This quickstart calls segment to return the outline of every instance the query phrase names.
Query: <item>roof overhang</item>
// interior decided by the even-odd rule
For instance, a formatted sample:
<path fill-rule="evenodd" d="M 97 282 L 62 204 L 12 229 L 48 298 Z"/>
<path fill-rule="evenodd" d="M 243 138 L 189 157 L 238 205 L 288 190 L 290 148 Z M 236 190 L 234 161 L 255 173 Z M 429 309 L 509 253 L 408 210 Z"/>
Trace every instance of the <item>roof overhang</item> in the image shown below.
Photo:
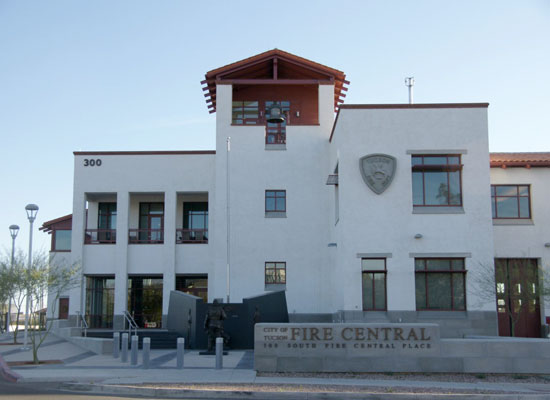
<path fill-rule="evenodd" d="M 348 89 L 344 85 L 349 85 L 349 81 L 345 80 L 345 74 L 341 71 L 337 70 L 278 49 L 274 49 L 257 55 L 207 72 L 202 82 L 204 94 L 209 112 L 213 114 L 216 110 L 216 88 L 218 84 L 247 85 L 334 85 L 334 107 L 336 112 L 340 104 L 344 102 L 345 93 Z"/>

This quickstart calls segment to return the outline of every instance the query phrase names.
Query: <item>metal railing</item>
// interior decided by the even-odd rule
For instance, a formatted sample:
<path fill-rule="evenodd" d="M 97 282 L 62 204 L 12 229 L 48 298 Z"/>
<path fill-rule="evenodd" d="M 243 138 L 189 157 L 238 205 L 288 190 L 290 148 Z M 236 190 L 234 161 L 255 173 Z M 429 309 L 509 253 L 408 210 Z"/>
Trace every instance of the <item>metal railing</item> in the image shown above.
<path fill-rule="evenodd" d="M 187 243 L 208 243 L 208 229 L 176 229 L 176 244 Z"/>
<path fill-rule="evenodd" d="M 129 338 L 131 338 L 132 334 L 132 329 L 134 329 L 134 332 L 136 336 L 138 327 L 134 319 L 131 314 L 127 311 L 125 310 L 123 314 L 127 323 L 128 323 L 128 328 Z"/>
<path fill-rule="evenodd" d="M 85 229 L 85 237 L 84 244 L 116 244 L 116 229 Z"/>
<path fill-rule="evenodd" d="M 79 311 L 76 311 L 77 317 L 77 327 L 81 328 L 81 329 L 84 333 L 84 337 L 87 337 L 87 334 L 88 324 L 85 318 L 85 314 L 83 314 Z"/>
<path fill-rule="evenodd" d="M 129 229 L 129 244 L 162 244 L 164 241 L 164 229 Z"/>

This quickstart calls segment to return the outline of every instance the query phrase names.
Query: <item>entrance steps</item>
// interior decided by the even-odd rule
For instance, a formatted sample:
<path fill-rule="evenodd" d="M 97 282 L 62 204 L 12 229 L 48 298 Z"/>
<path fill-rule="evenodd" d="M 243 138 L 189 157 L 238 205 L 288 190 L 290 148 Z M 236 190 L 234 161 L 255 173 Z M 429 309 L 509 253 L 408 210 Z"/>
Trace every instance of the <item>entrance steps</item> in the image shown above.
<path fill-rule="evenodd" d="M 112 354 L 113 344 L 112 333 L 110 338 L 89 337 L 89 335 L 85 337 L 82 328 L 74 327 L 69 320 L 51 320 L 52 325 L 51 332 L 52 333 L 78 346 L 86 349 L 98 354 Z"/>
<path fill-rule="evenodd" d="M 142 347 L 143 338 L 148 337 L 151 339 L 151 349 L 177 349 L 177 338 L 182 336 L 177 332 L 165 329 L 138 329 L 137 332 L 139 349 Z M 91 329 L 93 330 L 88 330 L 87 334 L 88 338 L 113 338 L 113 333 L 116 331 L 110 330 Z M 122 337 L 122 333 L 128 333 L 127 329 L 126 331 L 118 331 Z M 130 344 L 130 338 L 128 340 Z"/>

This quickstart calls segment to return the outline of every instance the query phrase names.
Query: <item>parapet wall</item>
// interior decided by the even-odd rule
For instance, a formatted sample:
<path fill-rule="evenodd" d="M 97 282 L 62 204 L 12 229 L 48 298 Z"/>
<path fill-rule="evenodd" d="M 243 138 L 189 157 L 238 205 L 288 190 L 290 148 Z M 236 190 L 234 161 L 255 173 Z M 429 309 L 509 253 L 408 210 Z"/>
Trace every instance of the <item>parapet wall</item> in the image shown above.
<path fill-rule="evenodd" d="M 255 328 L 255 370 L 263 372 L 434 372 L 469 373 L 535 373 L 546 374 L 550 373 L 550 340 L 543 339 L 503 338 L 471 339 L 440 339 L 438 324 L 320 324 L 257 324 Z"/>

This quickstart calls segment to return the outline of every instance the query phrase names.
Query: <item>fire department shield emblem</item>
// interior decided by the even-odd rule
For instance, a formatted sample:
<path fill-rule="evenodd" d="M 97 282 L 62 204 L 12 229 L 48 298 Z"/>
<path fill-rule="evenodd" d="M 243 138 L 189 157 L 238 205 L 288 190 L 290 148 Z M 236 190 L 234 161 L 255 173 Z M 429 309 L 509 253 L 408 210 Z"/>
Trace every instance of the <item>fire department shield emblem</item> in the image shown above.
<path fill-rule="evenodd" d="M 380 194 L 386 190 L 392 182 L 396 168 L 396 159 L 392 156 L 384 154 L 371 154 L 360 158 L 359 164 L 362 177 L 369 188 L 377 194 Z"/>

